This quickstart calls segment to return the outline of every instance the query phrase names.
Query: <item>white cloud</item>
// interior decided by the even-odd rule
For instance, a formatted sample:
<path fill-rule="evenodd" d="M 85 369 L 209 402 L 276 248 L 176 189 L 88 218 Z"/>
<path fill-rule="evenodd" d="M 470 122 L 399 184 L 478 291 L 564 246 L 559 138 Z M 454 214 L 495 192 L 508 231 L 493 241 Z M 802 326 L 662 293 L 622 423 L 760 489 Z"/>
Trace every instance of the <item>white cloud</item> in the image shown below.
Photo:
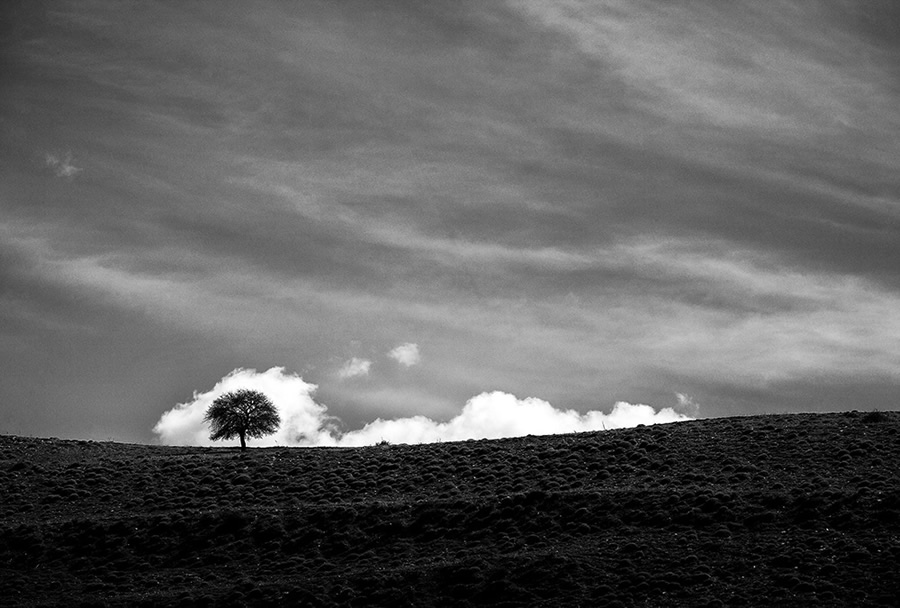
<path fill-rule="evenodd" d="M 671 408 L 664 408 L 658 411 L 650 406 L 617 402 L 609 415 L 596 410 L 581 414 L 573 410 L 559 410 L 544 400 L 533 398 L 519 399 L 508 393 L 496 391 L 483 393 L 469 400 L 459 414 L 447 422 L 439 423 L 423 416 L 386 420 L 379 419 L 367 425 L 363 429 L 346 433 L 341 437 L 340 444 L 356 446 L 373 444 L 383 440 L 393 443 L 428 443 L 442 441 L 459 441 L 469 439 L 491 439 L 529 435 L 558 434 L 631 427 L 639 425 L 672 422 L 691 419 L 690 417 L 676 412 Z"/>
<path fill-rule="evenodd" d="M 268 397 L 277 408 L 281 417 L 281 425 L 277 433 L 261 438 L 251 440 L 251 445 L 263 446 L 286 445 L 297 445 L 303 443 L 327 445 L 331 443 L 330 419 L 326 413 L 326 407 L 315 402 L 311 397 L 317 387 L 302 380 L 299 376 L 285 373 L 282 367 L 275 367 L 261 373 L 251 369 L 237 369 L 228 374 L 209 391 L 202 393 L 195 393 L 192 400 L 178 405 L 164 413 L 153 429 L 162 443 L 173 445 L 214 445 L 209 438 L 209 428 L 203 419 L 207 409 L 216 398 L 224 393 L 244 388 L 260 391 Z"/>
<path fill-rule="evenodd" d="M 80 173 L 83 169 L 75 166 L 72 162 L 73 160 L 71 152 L 67 152 L 64 157 L 59 155 L 47 152 L 45 155 L 45 165 L 53 170 L 57 177 L 71 178 Z"/>
<path fill-rule="evenodd" d="M 369 374 L 372 363 L 370 360 L 354 357 L 345 363 L 338 372 L 339 376 L 344 379 L 362 376 L 366 376 Z"/>
<path fill-rule="evenodd" d="M 402 365 L 406 367 L 410 367 L 417 364 L 421 361 L 421 356 L 419 350 L 418 345 L 414 343 L 405 343 L 396 347 L 389 352 L 388 355 Z"/>
<path fill-rule="evenodd" d="M 554 434 L 632 427 L 642 424 L 666 423 L 692 419 L 670 407 L 656 410 L 652 406 L 617 402 L 609 414 L 596 410 L 581 414 L 573 410 L 560 410 L 543 400 L 535 398 L 519 399 L 511 394 L 497 391 L 482 393 L 469 400 L 460 413 L 446 422 L 438 422 L 422 415 L 388 420 L 378 419 L 357 430 L 341 433 L 337 430 L 336 419 L 328 415 L 326 406 L 314 402 L 312 396 L 317 386 L 303 382 L 299 376 L 285 373 L 283 368 L 276 367 L 262 373 L 245 369 L 234 370 L 207 392 L 195 394 L 192 400 L 178 405 L 164 414 L 154 428 L 162 443 L 178 445 L 211 445 L 208 426 L 203 420 L 207 407 L 221 394 L 243 388 L 257 390 L 267 395 L 278 409 L 282 419 L 282 425 L 275 434 L 252 441 L 255 446 L 289 445 L 296 446 L 359 446 L 376 444 L 381 441 L 409 444 Z"/>

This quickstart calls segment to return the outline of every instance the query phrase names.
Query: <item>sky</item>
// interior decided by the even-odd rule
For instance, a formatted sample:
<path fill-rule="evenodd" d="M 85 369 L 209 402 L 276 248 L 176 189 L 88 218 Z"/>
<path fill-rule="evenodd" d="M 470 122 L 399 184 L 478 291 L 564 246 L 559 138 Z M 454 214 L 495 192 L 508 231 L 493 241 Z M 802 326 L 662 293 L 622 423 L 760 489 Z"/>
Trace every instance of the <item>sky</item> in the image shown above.
<path fill-rule="evenodd" d="M 330 445 L 375 440 L 441 440 L 592 428 L 677 419 L 807 411 L 896 409 L 900 377 L 900 6 L 891 0 L 724 2 L 714 0 L 230 1 L 8 0 L 0 20 L 0 433 L 137 442 L 202 443 L 197 413 L 215 395 L 240 381 L 285 392 L 277 406 L 296 421 L 281 442 Z"/>

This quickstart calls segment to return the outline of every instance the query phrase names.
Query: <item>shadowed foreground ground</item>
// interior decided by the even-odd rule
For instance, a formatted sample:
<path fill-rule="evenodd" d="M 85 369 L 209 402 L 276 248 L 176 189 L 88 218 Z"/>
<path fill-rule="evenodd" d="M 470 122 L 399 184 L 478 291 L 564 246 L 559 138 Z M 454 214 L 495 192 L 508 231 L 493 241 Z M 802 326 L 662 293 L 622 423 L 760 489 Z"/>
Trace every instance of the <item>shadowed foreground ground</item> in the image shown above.
<path fill-rule="evenodd" d="M 168 605 L 407 606 L 900 606 L 900 413 L 849 413 L 715 419 L 596 433 L 426 445 L 299 449 L 182 448 L 0 436 L 0 605 L 164 606 Z"/>

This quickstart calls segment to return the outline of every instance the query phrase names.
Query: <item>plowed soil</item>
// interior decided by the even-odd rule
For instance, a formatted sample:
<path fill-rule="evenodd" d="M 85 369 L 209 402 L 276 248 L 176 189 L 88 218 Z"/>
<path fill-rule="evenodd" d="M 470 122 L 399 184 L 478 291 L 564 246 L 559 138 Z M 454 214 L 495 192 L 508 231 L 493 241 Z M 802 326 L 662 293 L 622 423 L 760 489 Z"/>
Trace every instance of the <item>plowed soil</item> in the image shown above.
<path fill-rule="evenodd" d="M 357 448 L 185 448 L 0 436 L 0 605 L 11 606 L 701 606 L 900 606 L 900 414 L 887 411 L 713 419 L 594 433 L 424 445 Z"/>

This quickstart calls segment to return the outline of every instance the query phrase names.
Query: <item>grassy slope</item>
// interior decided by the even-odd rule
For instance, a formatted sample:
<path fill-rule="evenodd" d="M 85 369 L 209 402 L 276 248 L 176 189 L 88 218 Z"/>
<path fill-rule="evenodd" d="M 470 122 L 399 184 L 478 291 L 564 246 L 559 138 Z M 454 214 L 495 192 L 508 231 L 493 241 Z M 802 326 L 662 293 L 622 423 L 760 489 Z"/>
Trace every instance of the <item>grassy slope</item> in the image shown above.
<path fill-rule="evenodd" d="M 0 597 L 3 605 L 268 605 L 377 606 L 556 605 L 561 606 L 900 605 L 900 414 L 853 413 L 716 419 L 596 433 L 426 445 L 336 449 L 266 448 L 240 453 L 230 448 L 179 448 L 0 436 Z"/>

